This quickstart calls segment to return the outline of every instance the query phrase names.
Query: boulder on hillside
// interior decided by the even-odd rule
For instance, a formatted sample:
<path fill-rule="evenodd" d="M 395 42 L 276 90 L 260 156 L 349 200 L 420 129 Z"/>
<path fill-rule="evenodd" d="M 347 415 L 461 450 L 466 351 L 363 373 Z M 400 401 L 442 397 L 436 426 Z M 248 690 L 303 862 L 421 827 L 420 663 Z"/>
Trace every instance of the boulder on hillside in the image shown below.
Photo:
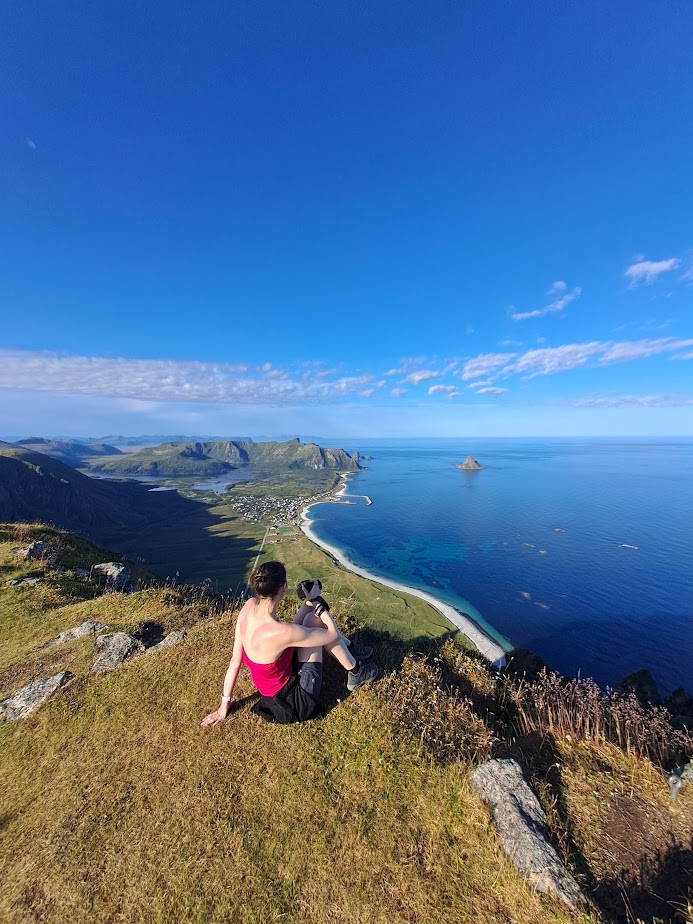
<path fill-rule="evenodd" d="M 40 582 L 41 578 L 37 577 L 28 577 L 21 579 L 21 578 L 9 580 L 5 582 L 5 586 L 32 586 Z"/>
<path fill-rule="evenodd" d="M 91 673 L 107 672 L 117 668 L 128 657 L 144 650 L 144 646 L 135 637 L 123 632 L 115 632 L 96 637 L 96 646 L 101 651 L 91 669 Z"/>
<path fill-rule="evenodd" d="M 79 626 L 64 631 L 40 647 L 51 647 L 77 639 L 86 635 L 99 633 L 108 630 L 108 626 L 92 620 L 86 620 Z"/>
<path fill-rule="evenodd" d="M 0 702 L 0 716 L 5 720 L 13 720 L 24 719 L 37 709 L 44 701 L 59 689 L 63 687 L 73 679 L 73 675 L 68 670 L 47 678 L 38 679 L 26 686 L 14 692 L 11 696 Z"/>
<path fill-rule="evenodd" d="M 49 567 L 54 567 L 57 563 L 59 555 L 59 550 L 56 546 L 40 541 L 36 541 L 26 547 L 14 548 L 12 552 L 23 558 L 30 560 L 40 561 L 44 563 Z"/>
<path fill-rule="evenodd" d="M 577 884 L 563 864 L 549 840 L 545 815 L 536 797 L 525 781 L 520 766 L 512 759 L 495 759 L 482 764 L 471 775 L 471 781 L 484 801 L 490 806 L 497 826 L 503 850 L 512 860 L 523 877 L 541 892 L 552 894 L 574 909 L 585 901 Z"/>
<path fill-rule="evenodd" d="M 131 577 L 129 569 L 120 563 L 116 562 L 107 562 L 94 565 L 92 569 L 92 574 L 100 581 L 104 583 L 107 589 L 117 591 L 123 590 L 130 581 Z"/>
<path fill-rule="evenodd" d="M 643 707 L 658 706 L 662 704 L 662 700 L 653 677 L 648 670 L 643 669 L 638 671 L 633 672 L 622 679 L 615 687 L 615 692 L 623 694 L 634 694 Z"/>
<path fill-rule="evenodd" d="M 165 649 L 171 647 L 185 638 L 187 634 L 186 630 L 178 630 L 171 632 L 167 635 L 159 642 L 157 644 L 153 645 L 146 649 L 148 652 Z"/>

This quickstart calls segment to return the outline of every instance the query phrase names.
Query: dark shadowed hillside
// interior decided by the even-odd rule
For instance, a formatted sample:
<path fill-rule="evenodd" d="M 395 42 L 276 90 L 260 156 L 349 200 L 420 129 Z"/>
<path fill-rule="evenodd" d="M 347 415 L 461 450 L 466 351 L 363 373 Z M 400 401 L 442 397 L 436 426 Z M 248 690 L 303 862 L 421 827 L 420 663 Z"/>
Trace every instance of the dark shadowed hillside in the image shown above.
<path fill-rule="evenodd" d="M 0 522 L 44 522 L 62 528 L 146 562 L 146 567 L 161 577 L 177 575 L 183 581 L 211 580 L 216 588 L 226 590 L 243 580 L 248 564 L 256 552 L 263 530 L 243 520 L 221 504 L 216 506 L 184 497 L 177 492 L 151 492 L 148 485 L 93 479 L 47 456 L 22 449 L 0 447 Z"/>

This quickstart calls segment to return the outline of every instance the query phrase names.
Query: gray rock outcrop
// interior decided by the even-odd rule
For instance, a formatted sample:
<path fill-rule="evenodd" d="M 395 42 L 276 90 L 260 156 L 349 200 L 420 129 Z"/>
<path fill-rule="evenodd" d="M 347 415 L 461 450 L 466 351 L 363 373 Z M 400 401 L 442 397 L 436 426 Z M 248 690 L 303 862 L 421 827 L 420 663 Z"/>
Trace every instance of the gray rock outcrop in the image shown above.
<path fill-rule="evenodd" d="M 31 543 L 28 547 L 14 548 L 13 552 L 22 558 L 44 562 L 48 567 L 52 567 L 58 563 L 59 551 L 57 547 L 41 541 Z"/>
<path fill-rule="evenodd" d="M 164 649 L 171 647 L 186 637 L 187 633 L 185 630 L 177 630 L 170 633 L 158 643 L 148 648 L 147 651 L 154 651 Z"/>
<path fill-rule="evenodd" d="M 35 577 L 29 577 L 21 579 L 19 578 L 6 581 L 4 586 L 32 586 L 40 582 L 41 578 Z"/>
<path fill-rule="evenodd" d="M 14 692 L 11 696 L 0 702 L 0 716 L 5 720 L 13 720 L 24 719 L 37 709 L 45 700 L 74 678 L 70 671 L 64 671 L 51 677 L 38 679 L 26 686 Z"/>
<path fill-rule="evenodd" d="M 101 651 L 91 669 L 91 673 L 96 673 L 110 671 L 122 664 L 125 659 L 134 654 L 144 650 L 143 645 L 135 637 L 123 632 L 115 632 L 96 637 L 96 646 Z"/>
<path fill-rule="evenodd" d="M 131 576 L 129 569 L 120 563 L 114 562 L 107 562 L 98 564 L 93 566 L 92 571 L 96 578 L 103 582 L 107 589 L 118 591 L 123 589 L 130 581 Z"/>
<path fill-rule="evenodd" d="M 491 808 L 504 851 L 513 861 L 517 869 L 526 880 L 541 892 L 555 895 L 573 909 L 585 901 L 577 884 L 565 867 L 549 840 L 545 815 L 536 797 L 525 781 L 520 766 L 513 760 L 489 760 L 471 773 L 471 781 L 483 799 Z"/>
<path fill-rule="evenodd" d="M 50 647 L 74 640 L 89 634 L 96 634 L 108 630 L 108 626 L 92 620 L 86 620 L 79 626 L 64 631 L 40 647 Z"/>

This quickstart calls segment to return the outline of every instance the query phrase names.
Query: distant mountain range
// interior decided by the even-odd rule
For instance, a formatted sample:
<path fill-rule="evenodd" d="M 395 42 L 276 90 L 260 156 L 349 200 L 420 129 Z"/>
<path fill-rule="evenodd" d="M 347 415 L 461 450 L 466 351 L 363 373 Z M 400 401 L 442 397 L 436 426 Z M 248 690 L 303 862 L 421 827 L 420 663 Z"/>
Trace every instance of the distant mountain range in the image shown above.
<path fill-rule="evenodd" d="M 112 445 L 103 442 L 89 443 L 84 443 L 77 441 L 69 441 L 36 437 L 28 437 L 17 441 L 12 445 L 43 454 L 60 461 L 74 468 L 81 468 L 87 465 L 90 460 L 100 456 L 117 456 L 122 454 L 121 450 Z"/>
<path fill-rule="evenodd" d="M 131 454 L 92 463 L 90 467 L 94 472 L 123 476 L 197 477 L 222 475 L 231 471 L 253 467 L 269 471 L 287 470 L 291 471 L 328 469 L 346 472 L 359 471 L 358 454 L 350 455 L 342 449 L 323 448 L 314 443 L 301 443 L 298 438 L 284 442 L 258 442 L 229 440 L 205 442 L 174 442 L 152 447 L 147 447 Z"/>

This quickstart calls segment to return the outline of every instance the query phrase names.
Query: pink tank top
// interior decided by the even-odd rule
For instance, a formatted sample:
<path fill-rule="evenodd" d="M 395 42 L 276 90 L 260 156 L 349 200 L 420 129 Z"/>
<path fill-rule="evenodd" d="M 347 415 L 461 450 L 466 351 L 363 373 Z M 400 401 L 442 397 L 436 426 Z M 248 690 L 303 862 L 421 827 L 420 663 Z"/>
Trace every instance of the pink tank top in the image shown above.
<path fill-rule="evenodd" d="M 294 647 L 287 647 L 277 660 L 268 664 L 259 664 L 250 660 L 243 648 L 242 651 L 242 659 L 249 669 L 252 680 L 262 696 L 273 697 L 285 685 L 292 675 L 292 667 Z"/>

